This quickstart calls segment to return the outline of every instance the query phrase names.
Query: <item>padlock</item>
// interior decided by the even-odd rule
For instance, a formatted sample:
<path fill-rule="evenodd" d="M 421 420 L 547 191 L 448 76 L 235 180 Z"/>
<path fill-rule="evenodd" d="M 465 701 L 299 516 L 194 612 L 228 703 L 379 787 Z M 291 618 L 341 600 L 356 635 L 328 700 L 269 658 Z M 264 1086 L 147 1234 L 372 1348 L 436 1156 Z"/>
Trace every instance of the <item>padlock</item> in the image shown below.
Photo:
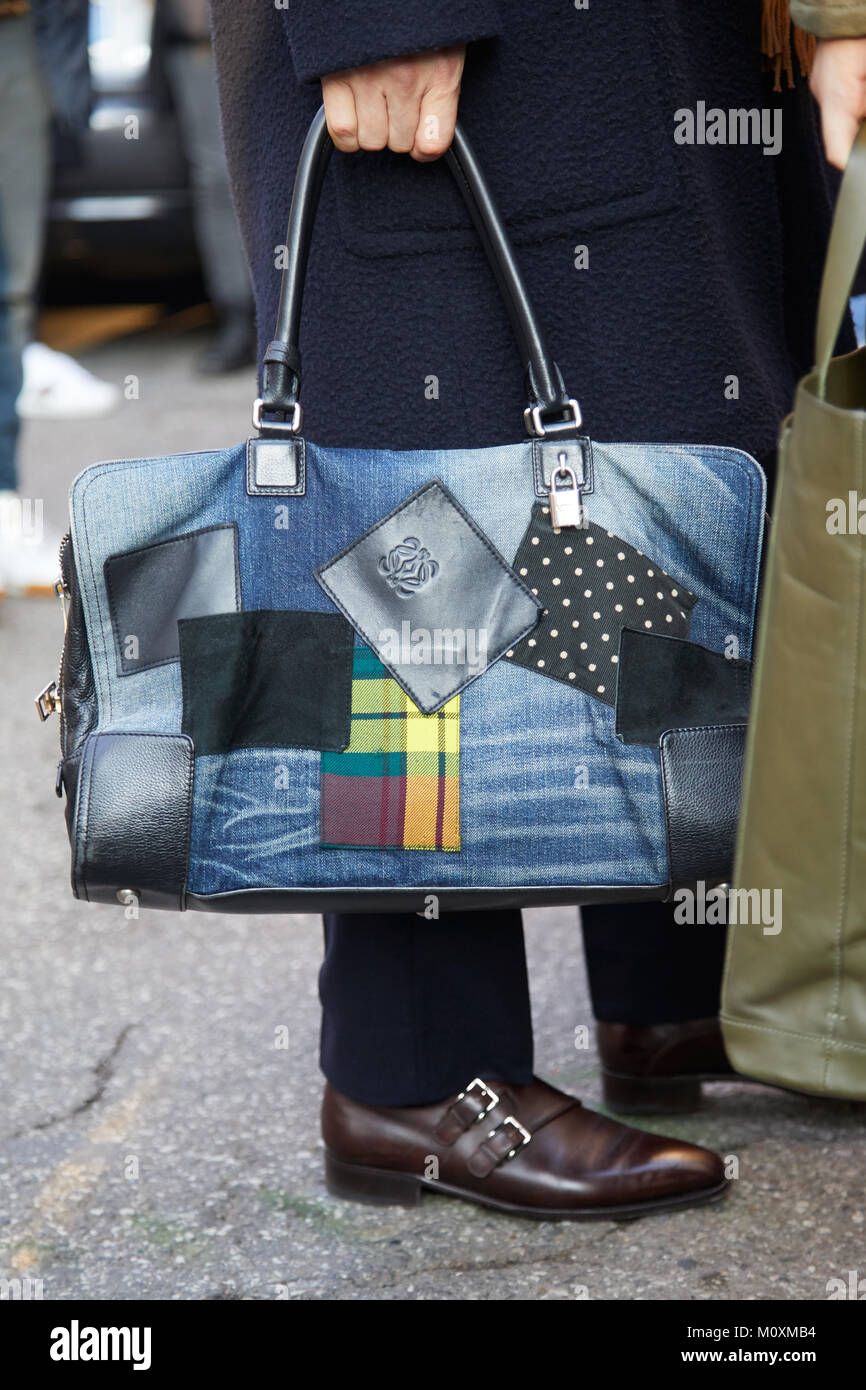
<path fill-rule="evenodd" d="M 559 457 L 557 466 L 553 471 L 550 484 L 549 497 L 551 524 L 554 530 L 566 528 L 585 528 L 587 521 L 579 484 L 574 469 L 565 462 L 566 456 L 563 452 Z M 558 478 L 570 478 L 571 486 L 557 487 Z"/>

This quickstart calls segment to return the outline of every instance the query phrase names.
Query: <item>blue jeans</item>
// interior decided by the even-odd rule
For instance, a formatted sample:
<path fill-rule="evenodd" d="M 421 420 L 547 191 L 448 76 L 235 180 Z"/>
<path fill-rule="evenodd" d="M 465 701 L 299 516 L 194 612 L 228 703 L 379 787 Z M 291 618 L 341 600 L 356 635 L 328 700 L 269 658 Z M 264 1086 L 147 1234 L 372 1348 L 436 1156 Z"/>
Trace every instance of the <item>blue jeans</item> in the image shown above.
<path fill-rule="evenodd" d="M 12 330 L 12 318 L 6 296 L 7 275 L 3 245 L 0 237 L 0 491 L 17 489 L 17 475 L 16 458 L 19 424 L 15 403 L 21 387 L 22 370 L 20 350 Z"/>
<path fill-rule="evenodd" d="M 32 15 L 4 18 L 0 46 L 0 491 L 17 489 L 16 448 L 19 427 L 14 405 L 21 386 L 21 350 L 32 334 L 33 296 L 41 258 L 43 225 L 50 172 L 50 106 L 46 84 L 39 67 L 33 36 Z"/>

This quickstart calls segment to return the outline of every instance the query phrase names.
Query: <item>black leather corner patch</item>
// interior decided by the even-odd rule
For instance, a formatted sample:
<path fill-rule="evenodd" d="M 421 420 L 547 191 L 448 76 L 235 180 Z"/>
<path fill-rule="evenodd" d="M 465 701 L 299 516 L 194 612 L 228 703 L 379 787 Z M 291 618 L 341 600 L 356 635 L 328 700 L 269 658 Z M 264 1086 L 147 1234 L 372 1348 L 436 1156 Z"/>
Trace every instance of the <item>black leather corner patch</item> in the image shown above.
<path fill-rule="evenodd" d="M 209 527 L 107 558 L 104 572 L 116 649 L 118 674 L 128 675 L 176 660 L 179 654 L 177 624 L 180 619 L 232 611 L 241 607 L 237 525 L 233 523 Z"/>
<path fill-rule="evenodd" d="M 297 496 L 305 494 L 305 444 L 302 438 L 283 438 L 251 437 L 247 440 L 246 455 L 246 490 L 249 495 L 280 496 Z"/>
<path fill-rule="evenodd" d="M 350 743 L 352 675 L 354 633 L 340 614 L 299 611 L 255 610 L 182 620 L 179 625 L 183 707 L 182 730 L 192 738 L 196 756 L 225 753 L 243 747 L 302 748 L 342 752 Z"/>
<path fill-rule="evenodd" d="M 313 572 L 319 584 L 422 712 L 432 714 L 469 685 L 537 624 L 541 606 L 477 525 L 438 478 L 418 490 L 335 557 Z"/>
<path fill-rule="evenodd" d="M 692 642 L 665 635 L 625 629 L 621 632 L 616 697 L 616 734 L 625 743 L 655 746 L 664 730 L 698 726 L 745 723 L 748 718 L 750 701 L 751 667 L 748 661 L 730 658 Z"/>
<path fill-rule="evenodd" d="M 72 883 L 75 896 L 93 902 L 117 902 L 117 890 L 130 889 L 139 894 L 142 905 L 183 909 L 189 852 L 194 762 L 192 744 L 186 736 L 104 732 L 91 735 L 86 741 L 80 761 L 71 836 L 73 852 Z"/>
<path fill-rule="evenodd" d="M 740 805 L 746 734 L 745 723 L 668 730 L 660 739 L 660 754 L 671 889 L 689 886 L 701 881 L 713 884 L 731 880 L 733 869 L 736 836 Z"/>
<path fill-rule="evenodd" d="M 557 441 L 533 440 L 532 445 L 533 470 L 536 496 L 548 497 L 554 470 L 561 465 L 561 455 L 565 454 L 565 466 L 571 467 L 583 494 L 592 494 L 594 486 L 594 469 L 592 443 L 588 436 L 578 436 Z"/>

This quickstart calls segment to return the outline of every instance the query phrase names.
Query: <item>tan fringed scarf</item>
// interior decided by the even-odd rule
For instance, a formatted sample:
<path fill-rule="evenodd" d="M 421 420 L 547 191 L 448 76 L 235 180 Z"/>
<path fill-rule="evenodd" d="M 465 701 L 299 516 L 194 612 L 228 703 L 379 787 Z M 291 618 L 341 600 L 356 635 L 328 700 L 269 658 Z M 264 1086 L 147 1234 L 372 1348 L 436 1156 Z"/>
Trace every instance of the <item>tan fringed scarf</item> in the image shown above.
<path fill-rule="evenodd" d="M 774 90 L 781 91 L 781 73 L 785 72 L 789 88 L 794 86 L 793 54 L 798 58 L 801 75 L 806 76 L 810 70 L 816 47 L 816 39 L 791 22 L 788 0 L 763 0 L 761 45 L 765 67 L 774 72 Z"/>

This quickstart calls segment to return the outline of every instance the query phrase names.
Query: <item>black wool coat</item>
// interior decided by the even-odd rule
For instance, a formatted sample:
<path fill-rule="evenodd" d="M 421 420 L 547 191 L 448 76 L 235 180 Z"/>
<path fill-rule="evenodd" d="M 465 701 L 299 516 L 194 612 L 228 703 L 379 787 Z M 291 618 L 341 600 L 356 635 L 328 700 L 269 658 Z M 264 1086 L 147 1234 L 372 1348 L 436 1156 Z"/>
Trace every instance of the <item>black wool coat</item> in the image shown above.
<path fill-rule="evenodd" d="M 225 138 L 237 205 L 254 279 L 261 346 L 272 336 L 279 280 L 274 258 L 284 238 L 295 164 L 310 119 L 321 101 L 321 74 L 435 46 L 468 41 L 459 115 L 506 222 L 539 317 L 570 392 L 580 400 L 588 433 L 605 441 L 699 442 L 743 448 L 768 462 L 798 377 L 811 366 L 814 310 L 832 203 L 813 102 L 804 81 L 778 94 L 760 68 L 760 0 L 697 4 L 692 0 L 625 0 L 578 9 L 572 0 L 328 0 L 292 0 L 287 8 L 211 0 Z M 301 337 L 305 434 L 320 444 L 392 447 L 481 446 L 518 440 L 523 436 L 523 368 L 489 269 L 447 168 L 384 152 L 335 153 L 326 177 L 310 261 Z M 683 110 L 697 111 L 707 108 L 781 111 L 781 151 L 770 155 L 761 144 L 677 143 Z"/>

